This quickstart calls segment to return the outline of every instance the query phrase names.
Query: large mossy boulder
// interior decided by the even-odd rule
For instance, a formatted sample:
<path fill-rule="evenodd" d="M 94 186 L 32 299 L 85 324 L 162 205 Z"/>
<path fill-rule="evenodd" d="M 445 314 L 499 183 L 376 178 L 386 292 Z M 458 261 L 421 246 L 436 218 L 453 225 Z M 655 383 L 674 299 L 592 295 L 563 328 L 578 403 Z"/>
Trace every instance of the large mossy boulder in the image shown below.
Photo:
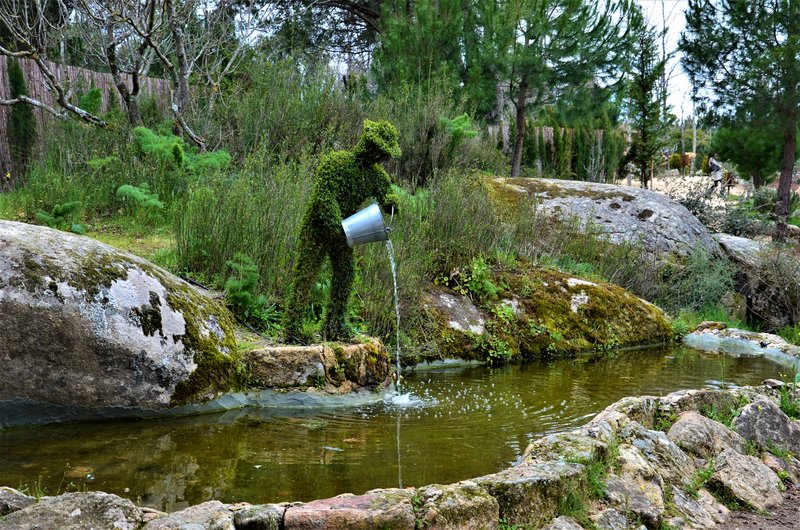
<path fill-rule="evenodd" d="M 603 282 L 580 279 L 552 269 L 533 267 L 508 271 L 494 272 L 491 281 L 498 290 L 494 296 L 481 296 L 442 285 L 433 286 L 425 295 L 423 305 L 437 326 L 438 348 L 441 357 L 486 360 L 497 363 L 522 358 L 532 358 L 666 342 L 673 337 L 672 327 L 664 313 L 657 307 L 617 286 Z"/>
<path fill-rule="evenodd" d="M 157 410 L 201 402 L 240 386 L 240 365 L 231 314 L 221 303 L 147 261 L 94 240 L 43 227 L 0 220 L 0 370 L 0 408 L 6 415 L 14 402 L 35 409 L 39 404 L 80 409 L 124 408 Z M 0 426 L 9 418 L 0 417 Z"/>
<path fill-rule="evenodd" d="M 639 188 L 591 182 L 534 178 L 497 178 L 489 181 L 494 196 L 500 205 L 515 205 L 522 199 L 532 200 L 537 210 L 550 218 L 562 221 L 579 220 L 581 229 L 606 234 L 612 243 L 642 243 L 646 249 L 661 254 L 674 254 L 686 257 L 700 247 L 711 255 L 720 255 L 719 246 L 702 223 L 683 206 L 662 194 Z"/>

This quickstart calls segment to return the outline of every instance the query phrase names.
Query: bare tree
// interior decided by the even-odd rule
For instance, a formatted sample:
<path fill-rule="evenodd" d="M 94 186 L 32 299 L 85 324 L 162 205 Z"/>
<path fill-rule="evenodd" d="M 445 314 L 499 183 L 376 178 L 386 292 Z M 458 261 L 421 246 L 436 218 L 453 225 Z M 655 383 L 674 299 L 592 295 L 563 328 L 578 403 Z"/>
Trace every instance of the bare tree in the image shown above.
<path fill-rule="evenodd" d="M 56 4 L 44 2 L 29 2 L 25 0 L 0 0 L 0 21 L 9 32 L 15 44 L 15 50 L 0 46 L 0 55 L 18 58 L 27 58 L 34 61 L 45 82 L 47 88 L 52 94 L 57 107 L 26 96 L 21 96 L 11 99 L 0 99 L 0 105 L 29 104 L 42 109 L 60 119 L 66 119 L 70 116 L 74 116 L 87 123 L 104 128 L 108 125 L 103 119 L 71 102 L 73 94 L 70 80 L 59 80 L 46 60 L 49 42 L 59 37 L 64 30 L 66 19 L 70 9 L 62 0 L 50 0 Z"/>
<path fill-rule="evenodd" d="M 0 22 L 10 28 L 18 49 L 0 48 L 0 54 L 16 57 L 26 57 L 35 60 L 58 106 L 24 97 L 0 101 L 4 105 L 29 104 L 42 108 L 61 119 L 72 114 L 91 124 L 106 127 L 105 121 L 71 102 L 70 82 L 60 83 L 44 59 L 49 40 L 63 42 L 65 27 L 68 23 L 94 59 L 109 69 L 132 126 L 141 123 L 138 101 L 141 77 L 157 62 L 171 84 L 170 107 L 177 127 L 183 135 L 202 150 L 206 149 L 207 141 L 200 131 L 207 127 L 215 105 L 224 92 L 221 87 L 241 61 L 247 48 L 257 41 L 277 7 L 272 2 L 264 6 L 248 0 L 81 0 L 72 8 L 65 5 L 66 0 L 42 0 L 59 3 L 60 12 L 72 14 L 58 17 L 56 23 L 41 10 L 28 8 L 28 0 L 0 0 Z M 207 117 L 203 123 L 195 117 L 202 114 Z"/>

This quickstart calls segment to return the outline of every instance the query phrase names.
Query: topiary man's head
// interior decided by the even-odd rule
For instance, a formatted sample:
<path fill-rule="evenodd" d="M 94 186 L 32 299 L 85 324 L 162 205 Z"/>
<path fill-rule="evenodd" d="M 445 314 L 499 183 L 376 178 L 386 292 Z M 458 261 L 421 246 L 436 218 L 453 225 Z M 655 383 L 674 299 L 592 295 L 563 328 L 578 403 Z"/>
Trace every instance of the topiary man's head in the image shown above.
<path fill-rule="evenodd" d="M 398 143 L 399 134 L 395 126 L 389 122 L 384 120 L 375 122 L 368 119 L 364 121 L 362 134 L 354 151 L 370 163 L 378 162 L 392 158 L 398 158 L 401 154 L 401 150 Z"/>

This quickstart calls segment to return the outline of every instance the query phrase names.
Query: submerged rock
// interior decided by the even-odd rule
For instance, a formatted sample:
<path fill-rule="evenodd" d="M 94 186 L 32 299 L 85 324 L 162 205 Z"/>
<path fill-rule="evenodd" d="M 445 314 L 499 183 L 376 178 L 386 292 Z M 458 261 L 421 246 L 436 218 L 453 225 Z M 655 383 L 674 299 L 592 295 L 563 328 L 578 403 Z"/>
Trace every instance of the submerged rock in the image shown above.
<path fill-rule="evenodd" d="M 0 327 L 4 334 L 0 347 L 0 403 L 29 407 L 33 403 L 88 409 L 108 408 L 161 409 L 205 401 L 240 385 L 238 355 L 231 314 L 222 304 L 147 261 L 94 240 L 48 228 L 0 220 Z M 12 406 L 5 406 L 0 421 L 0 426 L 15 422 Z"/>

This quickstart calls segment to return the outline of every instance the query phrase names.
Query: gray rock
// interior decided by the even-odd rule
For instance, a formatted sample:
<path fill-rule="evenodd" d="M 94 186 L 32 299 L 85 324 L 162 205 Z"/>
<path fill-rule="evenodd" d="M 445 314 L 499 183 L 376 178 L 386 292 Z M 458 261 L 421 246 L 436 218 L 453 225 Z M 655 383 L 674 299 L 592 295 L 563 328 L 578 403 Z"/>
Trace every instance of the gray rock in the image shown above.
<path fill-rule="evenodd" d="M 581 491 L 585 484 L 584 465 L 562 462 L 551 462 L 549 463 L 531 463 L 504 470 L 498 473 L 477 478 L 473 480 L 487 490 L 498 501 L 500 517 L 505 519 L 510 524 L 525 526 L 539 527 L 558 515 L 557 508 L 560 500 L 568 494 Z"/>
<path fill-rule="evenodd" d="M 724 524 L 730 516 L 730 510 L 725 506 L 716 500 L 716 498 L 704 488 L 701 488 L 698 492 L 697 503 L 703 508 L 707 514 L 709 514 L 716 524 Z"/>
<path fill-rule="evenodd" d="M 740 435 L 718 422 L 705 417 L 696 412 L 690 411 L 681 414 L 677 422 L 669 430 L 666 436 L 681 448 L 696 456 L 706 459 L 713 458 L 725 449 L 730 448 L 742 453 L 746 453 L 746 441 Z"/>
<path fill-rule="evenodd" d="M 234 521 L 234 515 L 229 506 L 217 501 L 210 501 L 181 510 L 150 522 L 144 526 L 142 530 L 235 530 Z"/>
<path fill-rule="evenodd" d="M 785 460 L 774 455 L 768 452 L 764 452 L 761 459 L 763 463 L 777 474 L 782 480 L 787 480 L 797 485 L 800 481 L 800 477 L 797 472 L 798 468 L 792 464 L 790 459 Z"/>
<path fill-rule="evenodd" d="M 716 525 L 716 521 L 703 505 L 698 500 L 691 498 L 685 491 L 672 485 L 672 496 L 675 509 L 680 513 L 684 523 L 681 528 L 698 529 L 712 528 Z"/>
<path fill-rule="evenodd" d="M 531 443 L 519 460 L 519 464 L 525 461 L 534 462 L 563 459 L 574 461 L 590 460 L 597 451 L 605 449 L 606 444 L 595 438 L 573 432 L 568 433 L 558 433 L 547 435 Z"/>
<path fill-rule="evenodd" d="M 136 530 L 143 520 L 143 512 L 130 501 L 111 494 L 99 492 L 70 493 L 54 497 L 47 497 L 23 509 L 13 512 L 0 520 L 0 529 L 17 530 L 43 530 L 48 529 L 71 530 L 85 530 L 91 528 L 101 529 Z"/>
<path fill-rule="evenodd" d="M 287 506 L 279 504 L 268 504 L 264 505 L 252 505 L 234 512 L 234 522 L 236 530 L 280 530 L 282 526 L 284 514 Z"/>
<path fill-rule="evenodd" d="M 621 476 L 615 475 L 608 475 L 605 480 L 606 484 L 606 497 L 612 505 L 634 516 L 639 517 L 650 526 L 657 526 L 660 517 L 664 510 L 664 502 L 662 492 L 658 485 L 632 475 L 626 474 Z"/>
<path fill-rule="evenodd" d="M 627 517 L 618 511 L 612 508 L 608 508 L 599 513 L 590 516 L 590 518 L 598 530 L 627 530 L 629 525 L 629 521 Z"/>
<path fill-rule="evenodd" d="M 27 507 L 36 502 L 35 498 L 24 494 L 18 490 L 8 487 L 0 487 L 0 517 Z"/>
<path fill-rule="evenodd" d="M 94 240 L 48 228 L 0 220 L 0 328 L 5 332 L 0 345 L 0 402 L 36 402 L 69 407 L 162 409 L 208 399 L 235 386 L 237 355 L 231 315 L 222 304 L 147 261 Z M 203 369 L 213 369 L 214 378 L 202 377 Z M 0 417 L 0 428 L 8 422 Z"/>
<path fill-rule="evenodd" d="M 421 505 L 417 506 L 416 523 L 418 527 L 433 530 L 487 530 L 496 528 L 499 517 L 499 506 L 497 500 L 471 480 L 449 485 L 430 485 L 418 489 L 415 497 L 421 500 Z"/>
<path fill-rule="evenodd" d="M 492 185 L 506 192 L 537 199 L 540 203 L 536 210 L 558 219 L 579 218 L 583 230 L 591 224 L 592 231 L 605 233 L 613 243 L 641 242 L 646 248 L 663 253 L 673 252 L 686 257 L 698 247 L 713 255 L 721 254 L 719 246 L 699 220 L 680 204 L 659 193 L 644 189 L 588 182 L 532 178 L 519 178 L 515 179 L 500 178 L 490 181 Z"/>
<path fill-rule="evenodd" d="M 375 528 L 388 528 L 400 530 L 404 529 L 413 530 L 415 526 L 414 508 L 412 502 L 412 489 L 385 489 L 370 491 L 363 495 L 344 494 L 333 498 L 314 501 L 288 508 L 284 516 L 284 530 L 336 530 L 345 528 L 356 530 L 371 530 Z"/>
<path fill-rule="evenodd" d="M 723 488 L 743 503 L 759 510 L 764 510 L 779 505 L 783 499 L 779 486 L 780 480 L 775 473 L 756 458 L 746 455 L 742 455 L 730 448 L 721 453 L 715 462 L 714 473 L 709 482 Z"/>
<path fill-rule="evenodd" d="M 431 309 L 442 315 L 443 320 L 447 325 L 451 329 L 462 332 L 467 332 L 479 335 L 485 332 L 486 318 L 467 296 L 459 295 L 455 295 L 444 292 L 433 292 L 426 295 L 423 304 L 427 309 Z"/>
<path fill-rule="evenodd" d="M 663 481 L 677 484 L 688 483 L 691 479 L 695 470 L 694 461 L 689 457 L 661 431 L 649 430 L 637 423 L 631 423 L 619 430 L 619 438 L 639 450 Z"/>
<path fill-rule="evenodd" d="M 734 421 L 734 427 L 738 433 L 748 440 L 757 442 L 764 448 L 776 447 L 783 451 L 795 454 L 800 454 L 800 422 L 791 420 L 776 404 L 766 399 L 761 399 L 744 407 L 739 415 Z"/>
<path fill-rule="evenodd" d="M 543 530 L 584 530 L 584 527 L 579 524 L 574 518 L 564 516 L 560 516 L 547 525 Z"/>
<path fill-rule="evenodd" d="M 727 256 L 739 264 L 751 267 L 757 264 L 759 253 L 764 249 L 765 245 L 760 242 L 746 238 L 721 233 L 719 234 L 713 234 L 713 238 L 718 242 Z"/>

